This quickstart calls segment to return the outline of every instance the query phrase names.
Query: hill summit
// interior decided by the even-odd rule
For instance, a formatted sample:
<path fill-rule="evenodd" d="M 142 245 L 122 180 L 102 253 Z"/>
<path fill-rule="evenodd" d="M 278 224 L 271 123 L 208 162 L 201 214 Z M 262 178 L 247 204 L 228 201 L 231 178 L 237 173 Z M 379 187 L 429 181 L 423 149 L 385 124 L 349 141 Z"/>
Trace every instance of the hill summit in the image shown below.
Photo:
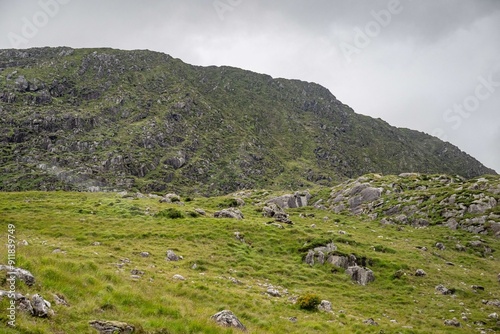
<path fill-rule="evenodd" d="M 398 174 L 402 172 L 444 173 L 468 178 L 496 173 L 454 146 L 420 132 L 393 127 L 381 120 L 357 114 L 319 84 L 276 78 L 231 67 L 205 67 L 193 66 L 165 54 L 148 51 L 125 51 L 110 49 L 75 49 L 61 47 L 20 50 L 0 50 L 0 124 L 3 130 L 0 136 L 0 190 L 94 190 L 132 189 L 147 192 L 174 191 L 212 195 L 229 193 L 240 189 L 263 188 L 287 189 L 304 187 L 316 184 L 329 186 L 347 178 L 353 178 L 368 173 Z"/>

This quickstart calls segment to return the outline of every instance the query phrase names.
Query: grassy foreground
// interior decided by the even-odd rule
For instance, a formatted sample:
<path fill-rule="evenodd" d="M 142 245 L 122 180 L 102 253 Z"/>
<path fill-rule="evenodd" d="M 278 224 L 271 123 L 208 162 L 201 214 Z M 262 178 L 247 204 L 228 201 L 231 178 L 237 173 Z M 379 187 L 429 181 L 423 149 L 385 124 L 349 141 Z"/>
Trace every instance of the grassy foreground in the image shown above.
<path fill-rule="evenodd" d="M 97 333 L 88 324 L 90 320 L 115 320 L 134 324 L 138 333 L 236 333 L 240 331 L 218 327 L 209 317 L 222 309 L 230 309 L 252 333 L 479 333 L 481 329 L 491 331 L 500 330 L 488 315 L 500 310 L 481 301 L 500 299 L 500 289 L 497 281 L 500 265 L 496 252 L 484 257 L 473 251 L 459 252 L 454 248 L 457 243 L 464 245 L 479 238 L 475 235 L 438 226 L 422 229 L 381 225 L 369 219 L 338 215 L 310 207 L 288 210 L 295 225 L 281 229 L 264 224 L 270 220 L 261 215 L 262 202 L 271 194 L 254 191 L 243 194 L 246 205 L 240 208 L 246 218 L 240 220 L 211 218 L 212 213 L 228 203 L 228 197 L 183 199 L 184 205 L 159 203 L 155 198 L 125 198 L 115 193 L 36 192 L 0 193 L 1 245 L 7 244 L 7 224 L 14 224 L 16 241 L 26 240 L 28 245 L 17 244 L 16 265 L 32 272 L 37 281 L 32 288 L 18 281 L 16 291 L 31 295 L 38 293 L 51 302 L 55 315 L 47 320 L 17 312 L 16 328 L 3 327 L 7 322 L 8 298 L 0 301 L 1 333 Z M 376 281 L 366 286 L 355 285 L 341 269 L 333 273 L 331 265 L 305 265 L 302 260 L 307 245 L 323 244 L 333 240 L 342 253 L 352 253 L 370 260 L 369 268 L 375 272 Z M 293 301 L 296 297 L 309 292 L 332 302 L 333 313 L 302 311 Z M 174 219 L 158 213 L 173 207 L 183 213 L 184 218 Z M 434 290 L 439 283 L 456 290 L 454 295 L 441 295 Z M 164 255 L 169 248 L 184 259 L 178 262 L 167 262 Z M 487 236 L 480 237 L 493 251 L 498 249 L 499 241 Z M 282 297 L 271 297 L 265 293 L 269 284 L 281 291 Z M 64 296 L 70 306 L 55 305 L 53 296 L 57 293 Z M 461 328 L 445 326 L 444 320 L 456 317 L 461 323 Z M 7 263 L 7 247 L 0 248 L 0 264 Z M 7 282 L 0 272 L 0 289 L 8 291 Z M 145 272 L 140 278 L 130 277 L 133 268 Z M 372 327 L 362 322 L 371 317 L 380 325 Z M 426 271 L 426 277 L 413 276 L 418 267 Z M 196 216 L 194 208 L 203 208 L 208 216 Z M 439 241 L 447 247 L 444 251 L 437 250 L 434 246 Z M 240 232 L 246 242 L 236 240 L 234 232 Z M 185 281 L 172 280 L 174 274 L 185 276 Z M 470 285 L 481 285 L 485 290 L 474 291 Z M 300 213 L 316 215 L 308 218 L 299 217 Z M 319 190 L 315 199 L 329 192 Z M 150 257 L 141 257 L 140 252 L 150 252 Z"/>

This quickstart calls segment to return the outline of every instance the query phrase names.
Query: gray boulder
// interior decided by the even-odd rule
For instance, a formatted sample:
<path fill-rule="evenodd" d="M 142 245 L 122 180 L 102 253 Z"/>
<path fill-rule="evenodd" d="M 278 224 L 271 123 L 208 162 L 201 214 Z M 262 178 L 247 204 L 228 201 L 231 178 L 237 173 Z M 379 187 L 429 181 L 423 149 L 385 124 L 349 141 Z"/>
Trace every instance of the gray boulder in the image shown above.
<path fill-rule="evenodd" d="M 97 320 L 93 320 L 88 323 L 100 333 L 98 334 L 129 334 L 133 333 L 135 329 L 134 326 L 123 322 L 115 321 Z"/>
<path fill-rule="evenodd" d="M 348 274 L 351 278 L 354 281 L 361 285 L 366 285 L 369 283 L 374 281 L 375 279 L 373 271 L 365 267 L 355 266 L 351 266 L 346 270 L 346 274 Z"/>
<path fill-rule="evenodd" d="M 53 312 L 51 309 L 51 304 L 38 294 L 36 294 L 32 297 L 31 302 L 31 303 L 33 310 L 32 315 L 38 317 L 48 317 L 48 316 L 53 314 Z"/>
<path fill-rule="evenodd" d="M 294 194 L 288 194 L 284 195 L 268 200 L 267 203 L 273 203 L 277 205 L 282 209 L 303 207 L 308 205 L 308 202 L 311 197 L 310 193 L 307 191 L 303 192 L 297 192 Z"/>
<path fill-rule="evenodd" d="M 215 322 L 221 326 L 226 327 L 231 327 L 246 331 L 246 328 L 232 312 L 228 310 L 224 310 L 219 312 L 212 316 L 211 317 Z"/>
<path fill-rule="evenodd" d="M 26 285 L 30 286 L 34 285 L 35 281 L 35 279 L 33 275 L 28 271 L 24 269 L 12 267 L 5 265 L 0 265 L 0 271 L 8 271 L 9 275 L 13 275 L 18 279 L 24 282 L 25 282 Z"/>
<path fill-rule="evenodd" d="M 332 305 L 330 301 L 326 300 L 322 300 L 318 306 L 318 308 L 320 311 L 327 312 L 331 312 L 332 310 Z"/>
<path fill-rule="evenodd" d="M 444 285 L 441 284 L 437 286 L 436 285 L 435 290 L 444 295 L 449 295 L 454 294 L 455 290 L 453 289 L 449 289 L 444 286 Z"/>
<path fill-rule="evenodd" d="M 426 272 L 422 269 L 417 269 L 415 273 L 415 276 L 420 277 L 426 276 Z"/>
<path fill-rule="evenodd" d="M 327 262 L 335 266 L 346 269 L 356 266 L 356 257 L 352 254 L 347 256 L 339 255 L 330 255 L 327 260 Z"/>
<path fill-rule="evenodd" d="M 180 259 L 180 257 L 175 254 L 172 250 L 167 250 L 166 257 L 167 261 L 179 261 Z"/>
<path fill-rule="evenodd" d="M 215 218 L 228 218 L 239 219 L 243 219 L 244 217 L 241 211 L 237 209 L 233 208 L 227 208 L 229 209 L 225 209 L 215 212 L 214 215 Z"/>
<path fill-rule="evenodd" d="M 444 321 L 444 324 L 448 326 L 461 327 L 461 325 L 459 321 L 455 318 L 451 319 L 448 319 Z"/>

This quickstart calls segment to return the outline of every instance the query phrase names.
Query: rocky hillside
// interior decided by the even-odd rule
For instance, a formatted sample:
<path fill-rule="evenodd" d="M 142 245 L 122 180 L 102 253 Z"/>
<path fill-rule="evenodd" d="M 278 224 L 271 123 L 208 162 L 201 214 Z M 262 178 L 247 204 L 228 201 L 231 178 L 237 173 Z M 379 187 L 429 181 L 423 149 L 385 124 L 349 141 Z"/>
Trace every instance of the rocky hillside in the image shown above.
<path fill-rule="evenodd" d="M 431 225 L 444 225 L 454 230 L 459 229 L 479 234 L 490 234 L 500 238 L 500 177 L 490 176 L 466 180 L 460 176 L 436 175 L 422 175 L 414 173 L 404 173 L 397 176 L 383 176 L 376 174 L 365 175 L 359 178 L 349 180 L 333 188 L 328 201 L 331 210 L 337 213 L 345 213 L 357 215 L 365 215 L 384 224 L 404 226 L 409 225 L 416 227 L 427 227 Z"/>
<path fill-rule="evenodd" d="M 457 174 L 467 178 L 495 173 L 456 147 L 419 132 L 393 127 L 381 120 L 359 115 L 320 85 L 295 80 L 275 79 L 270 76 L 228 67 L 195 67 L 164 54 L 147 51 L 126 51 L 102 49 L 39 48 L 26 50 L 0 50 L 0 190 L 10 191 L 31 189 L 52 190 L 133 189 L 149 192 L 169 190 L 205 194 L 226 193 L 240 189 L 269 187 L 282 188 L 296 188 L 314 184 L 331 185 L 340 180 L 372 172 L 395 174 L 406 171 Z"/>

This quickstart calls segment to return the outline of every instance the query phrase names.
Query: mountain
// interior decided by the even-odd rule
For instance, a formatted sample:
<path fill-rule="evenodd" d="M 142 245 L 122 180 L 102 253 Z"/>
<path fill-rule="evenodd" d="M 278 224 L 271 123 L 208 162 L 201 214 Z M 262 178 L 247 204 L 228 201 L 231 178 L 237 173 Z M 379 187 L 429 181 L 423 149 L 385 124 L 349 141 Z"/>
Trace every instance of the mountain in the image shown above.
<path fill-rule="evenodd" d="M 148 51 L 125 51 L 110 49 L 75 49 L 62 47 L 21 50 L 0 50 L 0 125 L 3 130 L 0 136 L 0 190 L 95 190 L 132 189 L 147 192 L 175 191 L 213 195 L 227 193 L 241 189 L 262 188 L 289 189 L 315 185 L 333 185 L 339 181 L 372 172 L 387 174 L 409 172 L 457 174 L 467 178 L 496 173 L 454 146 L 420 132 L 393 127 L 381 120 L 357 114 L 320 85 L 296 80 L 279 79 L 231 67 L 206 67 L 192 66 L 165 54 Z"/>

